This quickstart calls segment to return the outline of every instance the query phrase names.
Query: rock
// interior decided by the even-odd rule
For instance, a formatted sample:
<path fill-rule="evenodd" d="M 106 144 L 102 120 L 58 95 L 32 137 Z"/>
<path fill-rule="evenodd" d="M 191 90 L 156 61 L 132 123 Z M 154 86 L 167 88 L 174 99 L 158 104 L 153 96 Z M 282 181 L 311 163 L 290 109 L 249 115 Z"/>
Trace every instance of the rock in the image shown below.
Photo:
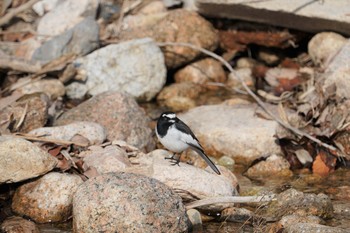
<path fill-rule="evenodd" d="M 279 223 L 281 226 L 281 228 L 287 228 L 291 226 L 292 225 L 299 223 L 307 223 L 320 224 L 324 221 L 323 220 L 316 216 L 311 216 L 313 215 L 308 216 L 290 215 L 285 215 L 287 216 L 283 216 Z"/>
<path fill-rule="evenodd" d="M 225 156 L 223 156 L 218 160 L 218 164 L 224 166 L 230 170 L 233 171 L 235 163 L 235 162 L 231 157 L 227 156 L 223 155 Z"/>
<path fill-rule="evenodd" d="M 86 18 L 94 19 L 96 17 L 98 5 L 99 1 L 95 0 L 65 0 L 67 1 L 62 1 L 53 9 L 42 17 L 38 24 L 37 31 L 38 35 L 54 36 L 62 34 L 65 31 L 73 27 L 82 21 Z"/>
<path fill-rule="evenodd" d="M 67 96 L 71 98 L 82 98 L 85 94 L 96 95 L 109 90 L 115 91 L 117 90 L 127 92 L 136 98 L 141 101 L 149 101 L 161 90 L 166 81 L 166 69 L 164 63 L 164 59 L 160 49 L 152 40 L 148 38 L 128 41 L 122 43 L 110 45 L 97 50 L 86 56 L 78 59 L 73 63 L 78 67 L 78 72 L 86 74 L 87 79 L 85 83 L 75 83 L 75 86 L 67 85 Z M 77 85 L 82 87 L 78 89 L 84 90 L 79 93 L 73 92 Z"/>
<path fill-rule="evenodd" d="M 291 28 L 309 32 L 318 32 L 327 30 L 336 31 L 349 35 L 350 27 L 350 21 L 347 15 L 348 0 L 339 0 L 336 2 L 328 2 L 321 5 L 319 4 L 311 4 L 303 8 L 304 0 L 298 0 L 286 2 L 265 1 L 257 3 L 253 1 L 229 0 L 196 0 L 195 2 L 199 13 L 207 17 L 214 18 L 225 18 L 239 20 L 249 21 L 282 27 L 283 28 Z M 334 12 L 338 12 L 335 16 Z"/>
<path fill-rule="evenodd" d="M 55 158 L 32 143 L 22 139 L 4 136 L 0 136 L 0 166 L 1 170 L 0 183 L 10 183 L 17 182 L 36 177 L 46 173 L 51 170 L 56 166 L 57 162 Z"/>
<path fill-rule="evenodd" d="M 97 23 L 94 19 L 90 18 L 86 18 L 79 23 L 75 25 L 70 29 L 60 34 L 45 42 L 38 48 L 33 52 L 32 59 L 35 60 L 45 62 L 49 62 L 60 57 L 64 55 L 72 54 L 80 55 L 84 55 L 92 51 L 98 47 L 99 35 L 99 27 Z"/>
<path fill-rule="evenodd" d="M 200 85 L 194 83 L 186 82 L 181 83 L 174 83 L 168 86 L 164 87 L 157 97 L 157 100 L 160 105 L 165 107 L 175 112 L 180 111 L 187 110 L 196 106 L 195 99 L 198 98 L 203 89 Z"/>
<path fill-rule="evenodd" d="M 201 85 L 205 84 L 209 82 L 217 82 L 222 83 L 226 82 L 227 77 L 225 72 L 220 62 L 214 59 L 210 58 L 206 58 L 188 65 L 181 69 L 176 72 L 174 76 L 176 82 L 180 83 L 181 82 L 192 82 Z M 218 87 L 216 86 L 206 85 L 207 88 L 216 90 Z"/>
<path fill-rule="evenodd" d="M 257 61 L 251 58 L 247 57 L 241 57 L 243 58 L 239 58 L 236 62 L 236 69 L 250 68 L 251 69 L 255 67 L 258 63 Z"/>
<path fill-rule="evenodd" d="M 157 180 L 134 174 L 120 173 L 108 173 L 88 180 L 82 185 L 78 189 L 74 196 L 73 203 L 73 232 L 126 232 L 187 232 L 188 227 L 187 225 L 188 219 L 185 208 L 180 197 L 174 193 L 171 189 Z"/>
<path fill-rule="evenodd" d="M 55 125 L 65 125 L 77 121 L 86 121 L 95 122 L 101 125 L 107 129 L 107 139 L 111 141 L 116 140 L 123 140 L 132 145 L 142 150 L 151 150 L 154 148 L 155 144 L 152 138 L 152 131 L 148 125 L 149 119 L 144 112 L 138 105 L 132 96 L 118 91 L 109 91 L 96 96 L 86 101 L 74 108 L 64 113 L 55 123 Z"/>
<path fill-rule="evenodd" d="M 85 151 L 84 154 L 80 153 L 79 156 L 83 156 L 84 165 L 83 166 L 84 170 L 86 170 L 90 167 L 94 167 L 99 174 L 104 174 L 110 172 L 114 172 L 123 171 L 126 167 L 130 167 L 131 164 L 125 151 L 118 146 L 113 145 L 103 148 L 97 148 L 89 151 Z"/>
<path fill-rule="evenodd" d="M 282 58 L 281 59 L 281 54 L 276 54 L 276 52 L 272 51 L 270 50 L 272 49 L 264 49 L 260 48 L 258 52 L 258 59 L 262 61 L 266 64 L 271 66 L 275 66 L 279 63 Z"/>
<path fill-rule="evenodd" d="M 312 37 L 308 44 L 308 52 L 311 58 L 316 65 L 318 65 L 325 66 L 334 56 L 341 48 L 347 41 L 348 40 L 341 35 L 333 32 L 321 32 Z"/>
<path fill-rule="evenodd" d="M 344 229 L 340 228 L 327 226 L 314 223 L 295 223 L 297 224 L 293 224 L 286 228 L 285 231 L 287 233 L 322 233 L 344 233 L 348 232 L 348 229 Z"/>
<path fill-rule="evenodd" d="M 35 223 L 20 217 L 14 216 L 8 218 L 3 221 L 0 227 L 1 232 L 8 233 L 40 233 L 40 231 L 38 227 L 37 227 Z"/>
<path fill-rule="evenodd" d="M 231 157 L 238 163 L 249 163 L 265 154 L 281 153 L 281 149 L 275 142 L 274 134 L 278 124 L 274 121 L 264 119 L 260 118 L 256 115 L 257 105 L 253 104 L 232 105 L 221 104 L 219 105 L 202 106 L 194 108 L 183 114 L 179 114 L 179 118 L 183 120 L 192 129 L 204 148 L 207 154 L 211 156 L 215 156 L 226 155 Z"/>
<path fill-rule="evenodd" d="M 267 214 L 273 216 L 281 216 L 285 215 L 292 214 L 303 216 L 314 215 L 325 219 L 333 217 L 333 207 L 330 198 L 326 195 L 321 193 L 316 195 L 317 194 L 305 194 L 301 192 L 294 189 L 289 189 L 277 195 L 277 200 L 272 202 L 269 206 L 267 210 Z"/>
<path fill-rule="evenodd" d="M 0 111 L 0 122 L 5 122 L 1 125 L 0 132 L 2 133 L 7 132 L 28 132 L 33 129 L 37 128 L 42 127 L 46 124 L 48 117 L 48 113 L 49 99 L 45 94 L 41 93 L 36 93 L 32 94 L 25 95 L 20 98 L 14 103 L 6 107 Z"/>
<path fill-rule="evenodd" d="M 217 175 L 213 170 L 204 170 L 184 163 L 180 163 L 179 166 L 172 166 L 170 162 L 164 159 L 166 157 L 171 157 L 172 153 L 162 150 L 155 150 L 148 154 L 139 158 L 137 161 L 132 162 L 140 165 L 130 167 L 125 170 L 126 172 L 137 173 L 156 179 L 170 187 L 174 190 L 179 190 L 179 195 L 186 200 L 191 200 L 195 197 L 202 199 L 211 197 L 226 196 L 231 196 L 238 195 L 236 188 L 238 184 L 235 176 L 231 173 L 228 175 L 226 170 L 222 167 L 219 167 L 223 175 Z M 223 205 L 212 205 L 201 208 L 208 210 L 220 211 L 224 208 Z"/>
<path fill-rule="evenodd" d="M 336 94 L 339 98 L 343 98 L 350 99 L 349 87 L 350 89 L 350 75 L 348 67 L 350 60 L 350 40 L 348 40 L 336 55 L 331 61 L 322 75 L 325 79 L 324 83 L 322 87 L 324 92 L 328 92 L 327 88 L 335 86 L 336 88 Z"/>
<path fill-rule="evenodd" d="M 87 139 L 90 145 L 94 145 L 102 144 L 106 139 L 107 133 L 105 128 L 99 124 L 92 122 L 73 122 L 73 123 L 61 126 L 53 127 L 48 127 L 38 128 L 31 131 L 28 133 L 35 135 L 45 138 L 52 139 L 56 139 L 70 141 L 77 135 L 81 136 Z"/>
<path fill-rule="evenodd" d="M 290 165 L 288 161 L 284 158 L 275 154 L 269 156 L 265 161 L 261 161 L 254 165 L 248 169 L 246 175 L 251 178 L 257 177 L 282 176 L 287 176 L 289 177 L 293 175 L 293 173 L 290 169 Z"/>
<path fill-rule="evenodd" d="M 203 229 L 201 215 L 199 211 L 195 209 L 190 209 L 185 213 L 187 213 L 190 223 L 191 221 L 192 229 L 191 228 L 190 232 L 203 232 Z"/>
<path fill-rule="evenodd" d="M 72 205 L 73 195 L 79 185 L 83 182 L 79 176 L 63 173 L 51 172 L 36 180 L 25 184 L 19 187 L 15 193 L 12 202 L 12 210 L 18 214 L 27 216 L 39 223 L 55 222 L 66 221 L 72 215 Z"/>
<path fill-rule="evenodd" d="M 218 44 L 218 37 L 212 25 L 202 17 L 196 13 L 181 9 L 169 11 L 169 12 L 166 16 L 152 25 L 145 27 L 140 27 L 129 30 L 122 31 L 119 37 L 123 40 L 129 40 L 135 38 L 151 37 L 158 42 L 166 42 L 189 43 L 199 47 L 214 51 Z M 180 46 L 166 46 L 162 48 L 165 58 L 165 63 L 168 68 L 175 68 L 188 63 L 193 60 L 201 54 L 199 51 L 188 47 Z"/>
<path fill-rule="evenodd" d="M 46 94 L 51 100 L 54 100 L 65 95 L 65 88 L 63 84 L 59 80 L 55 79 L 43 79 L 35 82 L 31 82 L 28 84 L 17 89 L 16 92 L 19 92 L 23 94 L 32 94 L 36 92 L 42 92 Z M 28 82 L 28 79 L 21 79 L 17 82 L 18 84 L 22 81 L 27 80 Z"/>
<path fill-rule="evenodd" d="M 243 208 L 234 207 L 230 207 L 222 211 L 221 214 L 220 219 L 224 220 L 222 221 L 237 222 L 244 222 L 244 223 L 248 222 L 252 222 L 258 217 L 253 212 L 247 209 Z"/>
<path fill-rule="evenodd" d="M 247 86 L 253 90 L 255 89 L 255 82 L 253 76 L 252 69 L 250 68 L 238 68 L 240 69 L 236 69 L 234 74 L 229 74 L 228 77 L 226 84 L 229 87 L 239 89 L 243 89 L 242 84 L 242 83 L 238 78 L 237 76 L 239 76 Z"/>
<path fill-rule="evenodd" d="M 136 12 L 136 14 L 131 15 L 131 14 L 126 16 L 123 20 L 121 28 L 123 29 L 121 30 L 127 30 L 134 29 L 138 27 L 143 27 L 156 24 L 159 20 L 165 17 L 167 10 L 163 1 L 159 0 L 154 0 L 156 1 L 145 2 L 146 5 L 144 6 Z"/>
<path fill-rule="evenodd" d="M 334 214 L 337 216 L 341 216 L 337 219 L 340 219 L 346 217 L 348 220 L 350 217 L 350 203 L 333 203 L 334 210 Z"/>
<path fill-rule="evenodd" d="M 37 14 L 40 16 L 42 16 L 46 13 L 52 10 L 59 4 L 59 0 L 43 0 L 39 1 L 32 6 L 32 8 L 35 12 Z"/>

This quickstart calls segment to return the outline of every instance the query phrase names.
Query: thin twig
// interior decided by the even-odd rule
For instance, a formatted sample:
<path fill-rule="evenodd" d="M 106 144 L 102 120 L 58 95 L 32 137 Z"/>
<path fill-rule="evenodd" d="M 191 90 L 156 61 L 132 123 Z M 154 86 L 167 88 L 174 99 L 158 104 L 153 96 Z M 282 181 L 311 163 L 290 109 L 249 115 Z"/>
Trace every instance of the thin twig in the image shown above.
<path fill-rule="evenodd" d="M 266 195 L 264 196 L 236 196 L 216 197 L 210 198 L 194 201 L 190 203 L 186 204 L 186 208 L 189 209 L 197 208 L 198 207 L 216 204 L 225 203 L 250 203 L 269 202 L 275 200 L 275 195 Z"/>
<path fill-rule="evenodd" d="M 242 77 L 235 71 L 229 63 L 220 56 L 208 50 L 195 45 L 189 43 L 173 42 L 165 42 L 157 44 L 161 47 L 168 46 L 183 46 L 191 48 L 200 51 L 205 54 L 214 58 L 221 62 L 230 72 L 233 75 L 240 81 L 242 86 L 247 92 L 258 104 L 267 114 L 271 116 L 271 118 L 287 129 L 300 136 L 305 137 L 323 147 L 331 150 L 338 153 L 339 156 L 346 156 L 342 153 L 337 148 L 331 145 L 325 143 L 321 141 L 315 137 L 294 127 L 283 121 L 274 115 L 267 107 L 264 103 L 247 85 L 244 81 Z"/>
<path fill-rule="evenodd" d="M 89 145 L 87 143 L 83 143 L 71 141 L 56 139 L 40 137 L 35 135 L 25 134 L 21 134 L 17 133 L 17 134 L 10 135 L 16 137 L 17 137 L 25 139 L 32 141 L 37 141 L 48 142 L 57 144 L 62 145 L 69 145 L 73 144 L 78 146 L 85 147 Z"/>
<path fill-rule="evenodd" d="M 27 2 L 14 9 L 9 10 L 9 12 L 7 14 L 0 18 L 0 26 L 2 26 L 10 22 L 12 18 L 13 18 L 18 14 L 28 9 L 37 2 L 40 0 L 31 0 Z"/>

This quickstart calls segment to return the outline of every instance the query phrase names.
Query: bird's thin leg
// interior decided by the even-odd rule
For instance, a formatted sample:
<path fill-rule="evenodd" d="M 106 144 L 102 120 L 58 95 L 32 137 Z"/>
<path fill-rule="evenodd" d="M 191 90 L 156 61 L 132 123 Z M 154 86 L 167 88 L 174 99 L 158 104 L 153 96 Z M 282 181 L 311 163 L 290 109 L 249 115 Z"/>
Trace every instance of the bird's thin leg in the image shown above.
<path fill-rule="evenodd" d="M 181 153 L 180 156 L 177 158 L 175 158 L 176 153 L 175 152 L 172 156 L 172 157 L 169 158 L 167 157 L 164 158 L 167 159 L 172 160 L 170 162 L 172 166 L 176 165 L 180 166 L 179 163 L 180 163 Z"/>
<path fill-rule="evenodd" d="M 171 161 L 176 160 L 177 160 L 174 156 L 177 154 L 175 153 L 170 157 L 166 157 L 163 159 L 169 160 L 173 160 Z"/>

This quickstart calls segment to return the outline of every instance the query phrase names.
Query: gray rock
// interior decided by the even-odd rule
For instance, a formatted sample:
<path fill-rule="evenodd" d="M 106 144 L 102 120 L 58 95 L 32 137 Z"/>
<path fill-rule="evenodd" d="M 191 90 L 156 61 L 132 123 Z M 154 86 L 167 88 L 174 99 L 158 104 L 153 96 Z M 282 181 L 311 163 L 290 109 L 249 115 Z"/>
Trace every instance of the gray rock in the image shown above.
<path fill-rule="evenodd" d="M 54 124 L 56 125 L 65 125 L 77 121 L 86 121 L 95 122 L 105 127 L 107 131 L 107 137 L 110 141 L 117 140 L 122 140 L 140 149 L 149 151 L 154 148 L 155 144 L 152 138 L 152 131 L 149 127 L 148 124 L 150 120 L 142 109 L 138 105 L 133 97 L 125 93 L 117 91 L 109 91 L 93 97 L 74 108 L 64 113 Z"/>
<path fill-rule="evenodd" d="M 298 29 L 303 31 L 316 32 L 329 30 L 330 31 L 337 31 L 349 35 L 350 29 L 350 20 L 347 16 L 348 12 L 348 0 L 328 1 L 321 4 L 307 4 L 305 0 L 283 1 L 265 1 L 258 4 L 254 1 L 228 0 L 196 0 L 196 4 L 199 13 L 208 17 L 218 18 L 219 17 L 224 18 L 237 19 L 284 27 Z"/>
<path fill-rule="evenodd" d="M 36 177 L 46 173 L 52 170 L 56 166 L 57 162 L 55 158 L 32 143 L 22 139 L 10 137 L 0 136 L 0 168 L 1 170 L 0 183 L 10 183 L 17 182 Z"/>
<path fill-rule="evenodd" d="M 186 212 L 191 223 L 192 227 L 191 232 L 203 232 L 203 228 L 202 223 L 201 214 L 198 210 L 194 209 L 190 209 Z"/>
<path fill-rule="evenodd" d="M 223 210 L 221 213 L 220 219 L 224 221 L 235 222 L 245 222 L 243 223 L 249 222 L 253 222 L 257 217 L 255 213 L 249 210 L 244 208 L 233 207 Z"/>
<path fill-rule="evenodd" d="M 69 54 L 73 53 L 79 55 L 84 55 L 92 51 L 98 47 L 99 33 L 99 27 L 97 23 L 94 19 L 86 18 L 78 24 L 72 28 L 59 35 L 58 35 L 47 41 L 44 44 L 34 51 L 32 59 L 45 62 L 49 62 L 63 55 Z"/>
<path fill-rule="evenodd" d="M 347 41 L 347 39 L 341 35 L 333 32 L 321 32 L 312 37 L 308 44 L 308 53 L 315 64 L 317 65 L 326 66 L 329 61 L 341 48 Z"/>
<path fill-rule="evenodd" d="M 173 192 L 170 188 L 157 180 L 134 174 L 120 173 L 108 173 L 88 180 L 82 185 L 78 189 L 74 196 L 73 203 L 73 232 L 83 232 L 87 233 L 92 232 L 134 232 L 187 232 L 188 227 L 187 225 L 188 219 L 185 208 L 180 197 Z"/>
<path fill-rule="evenodd" d="M 293 174 L 291 170 L 289 169 L 290 165 L 288 161 L 284 158 L 275 154 L 273 154 L 263 161 L 261 161 L 251 167 L 247 170 L 246 175 L 251 178 L 262 177 L 268 177 L 272 175 L 276 177 L 279 176 L 292 176 Z"/>
<path fill-rule="evenodd" d="M 33 82 L 34 81 L 32 81 L 16 90 L 17 91 L 23 94 L 31 94 L 37 92 L 42 92 L 46 94 L 51 100 L 54 100 L 65 95 L 65 88 L 61 81 L 60 81 L 56 79 L 44 79 Z M 29 80 L 25 78 L 21 78 L 20 81 L 24 80 L 28 81 Z"/>
<path fill-rule="evenodd" d="M 53 127 L 48 127 L 38 128 L 31 131 L 28 133 L 31 134 L 36 135 L 44 138 L 64 140 L 70 141 L 77 135 L 81 136 L 87 139 L 90 145 L 96 145 L 100 144 L 106 140 L 107 133 L 105 128 L 99 124 L 92 122 L 73 122 L 73 123 L 61 126 Z"/>
<path fill-rule="evenodd" d="M 343 98 L 350 99 L 350 93 L 349 91 L 350 87 L 350 75 L 348 65 L 350 62 L 350 40 L 348 40 L 336 55 L 331 61 L 322 75 L 325 77 L 323 88 L 324 92 L 327 92 L 327 88 L 335 85 L 336 89 L 336 94 L 339 98 Z"/>
<path fill-rule="evenodd" d="M 90 167 L 95 167 L 99 174 L 106 174 L 104 173 L 123 171 L 126 167 L 130 167 L 131 163 L 129 162 L 128 157 L 125 151 L 118 146 L 112 145 L 104 148 L 94 148 L 93 150 L 85 151 L 84 153 L 80 153 L 79 156 L 83 157 L 84 164 L 83 166 L 85 171 Z"/>
<path fill-rule="evenodd" d="M 96 18 L 97 10 L 99 2 L 98 0 L 67 0 L 63 1 L 60 1 L 58 5 L 49 12 L 42 17 L 38 24 L 37 31 L 39 35 L 54 36 L 60 35 L 67 30 L 73 27 L 82 21 L 86 18 L 90 18 L 92 19 Z"/>
<path fill-rule="evenodd" d="M 301 216 L 293 214 L 291 215 L 289 215 L 283 216 L 279 222 L 279 223 L 283 228 L 287 228 L 297 223 L 308 223 L 319 224 L 323 223 L 323 220 L 320 218 L 316 216 L 308 215 L 310 216 Z"/>
<path fill-rule="evenodd" d="M 52 172 L 47 174 L 39 179 L 25 184 L 21 186 L 16 190 L 12 202 L 12 210 L 18 214 L 27 216 L 39 223 L 66 221 L 71 216 L 73 196 L 77 188 L 83 181 L 79 176 L 65 173 Z"/>
<path fill-rule="evenodd" d="M 78 72 L 86 74 L 87 82 L 79 84 L 85 88 L 78 88 L 81 90 L 86 90 L 79 93 L 73 92 L 79 85 L 75 84 L 72 88 L 69 84 L 67 87 L 67 96 L 71 98 L 82 98 L 85 94 L 96 95 L 109 90 L 119 90 L 127 92 L 139 100 L 144 101 L 149 101 L 159 92 L 166 82 L 166 69 L 164 63 L 164 58 L 160 48 L 156 45 L 154 41 L 148 38 L 133 40 L 117 44 L 113 44 L 100 49 L 82 58 L 76 59 L 75 64 L 78 68 Z"/>
<path fill-rule="evenodd" d="M 336 227 L 327 226 L 314 223 L 295 223 L 297 224 L 293 224 L 286 228 L 285 231 L 287 233 L 344 233 L 348 232 L 348 229 L 344 229 Z"/>
<path fill-rule="evenodd" d="M 8 218 L 3 221 L 0 227 L 0 231 L 6 233 L 40 233 L 40 231 L 39 229 L 34 222 L 27 220 L 21 217 L 15 216 L 13 216 Z"/>
<path fill-rule="evenodd" d="M 226 155 L 232 157 L 238 163 L 249 163 L 263 155 L 278 153 L 282 152 L 280 148 L 276 143 L 274 135 L 278 124 L 274 121 L 260 118 L 256 115 L 257 106 L 254 104 L 231 105 L 222 104 L 218 105 L 202 106 L 194 108 L 183 114 L 180 114 L 179 117 L 190 126 L 201 143 L 208 155 L 213 156 L 217 156 Z"/>
<path fill-rule="evenodd" d="M 125 169 L 126 172 L 137 173 L 159 180 L 174 190 L 178 190 L 180 196 L 186 200 L 193 200 L 193 196 L 201 199 L 213 197 L 228 196 L 233 196 L 238 194 L 236 188 L 238 184 L 235 176 L 223 167 L 218 166 L 222 174 L 223 175 L 218 175 L 209 168 L 209 167 L 205 170 L 184 163 L 180 163 L 179 166 L 172 166 L 170 162 L 164 159 L 166 157 L 171 157 L 172 153 L 162 150 L 156 150 L 139 158 L 138 160 L 132 162 L 140 165 L 138 166 L 133 166 Z M 219 211 L 226 207 L 224 205 L 219 204 L 217 205 L 204 206 L 202 209 Z"/>

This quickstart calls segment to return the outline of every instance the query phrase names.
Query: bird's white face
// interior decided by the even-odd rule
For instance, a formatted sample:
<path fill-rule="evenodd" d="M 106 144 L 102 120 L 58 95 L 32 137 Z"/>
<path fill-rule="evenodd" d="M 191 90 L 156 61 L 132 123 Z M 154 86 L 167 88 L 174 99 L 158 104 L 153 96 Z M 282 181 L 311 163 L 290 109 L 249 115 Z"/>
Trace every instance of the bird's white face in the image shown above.
<path fill-rule="evenodd" d="M 174 113 L 166 113 L 168 114 L 164 114 L 161 116 L 171 119 L 175 119 L 176 118 L 176 114 Z"/>

